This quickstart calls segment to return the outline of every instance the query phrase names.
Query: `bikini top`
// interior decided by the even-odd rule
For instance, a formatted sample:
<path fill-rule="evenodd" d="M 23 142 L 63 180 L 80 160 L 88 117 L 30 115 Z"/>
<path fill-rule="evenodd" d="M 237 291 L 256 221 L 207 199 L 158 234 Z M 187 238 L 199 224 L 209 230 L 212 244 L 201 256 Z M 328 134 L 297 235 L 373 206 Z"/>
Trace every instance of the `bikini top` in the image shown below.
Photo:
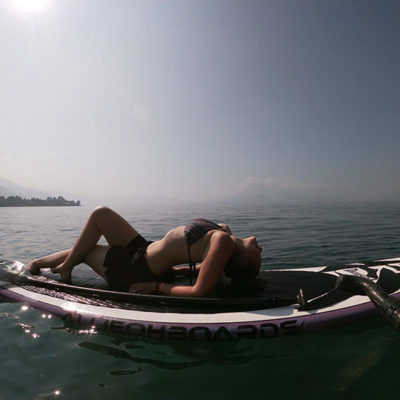
<path fill-rule="evenodd" d="M 192 262 L 190 251 L 190 247 L 204 236 L 208 232 L 212 230 L 216 230 L 225 231 L 222 227 L 213 222 L 203 218 L 198 218 L 194 220 L 190 224 L 186 225 L 184 229 L 184 233 L 188 248 L 189 263 L 190 269 L 190 281 L 193 286 L 193 279 L 192 281 L 193 273 L 197 263 Z"/>
<path fill-rule="evenodd" d="M 197 242 L 199 240 L 207 233 L 212 230 L 219 230 L 226 231 L 222 227 L 213 222 L 203 218 L 197 218 L 191 223 L 185 226 L 184 233 L 187 244 L 190 246 Z"/>

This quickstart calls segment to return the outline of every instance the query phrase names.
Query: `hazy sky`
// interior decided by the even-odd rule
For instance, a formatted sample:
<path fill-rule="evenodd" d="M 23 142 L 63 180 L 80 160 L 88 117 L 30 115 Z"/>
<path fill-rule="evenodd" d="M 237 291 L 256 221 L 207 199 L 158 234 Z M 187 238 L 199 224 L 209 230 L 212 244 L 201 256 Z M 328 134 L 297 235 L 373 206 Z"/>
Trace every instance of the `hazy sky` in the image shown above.
<path fill-rule="evenodd" d="M 32 0 L 0 0 L 0 176 L 56 194 L 65 193 L 74 198 L 131 198 L 213 199 L 243 191 L 260 198 L 282 194 L 289 197 L 307 193 L 324 198 L 374 199 L 400 197 L 400 47 L 400 1 L 246 0 Z"/>

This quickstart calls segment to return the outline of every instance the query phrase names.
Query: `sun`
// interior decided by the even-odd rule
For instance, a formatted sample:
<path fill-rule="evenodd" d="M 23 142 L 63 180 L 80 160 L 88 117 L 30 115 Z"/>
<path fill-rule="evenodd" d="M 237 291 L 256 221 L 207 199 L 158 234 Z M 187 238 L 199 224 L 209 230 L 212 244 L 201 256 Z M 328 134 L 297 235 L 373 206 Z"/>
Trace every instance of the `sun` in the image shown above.
<path fill-rule="evenodd" d="M 14 4 L 20 9 L 23 11 L 30 12 L 37 12 L 44 11 L 46 10 L 49 3 L 49 0 L 13 0 Z"/>

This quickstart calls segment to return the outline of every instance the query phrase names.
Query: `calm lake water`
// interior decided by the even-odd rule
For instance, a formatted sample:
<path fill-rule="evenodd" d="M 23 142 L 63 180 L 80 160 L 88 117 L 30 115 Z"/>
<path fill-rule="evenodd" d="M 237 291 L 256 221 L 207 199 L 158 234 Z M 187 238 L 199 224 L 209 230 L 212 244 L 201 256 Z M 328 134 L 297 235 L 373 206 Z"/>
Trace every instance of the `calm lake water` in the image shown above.
<path fill-rule="evenodd" d="M 0 305 L 0 349 L 2 364 L 0 379 L 0 399 L 268 399 L 353 399 L 398 398 L 396 384 L 400 379 L 400 336 L 377 317 L 363 323 L 344 328 L 317 333 L 258 340 L 184 342 L 140 340 L 109 333 L 71 330 L 58 318 L 19 304 L 3 301 Z M 207 206 L 128 208 L 116 208 L 143 236 L 153 240 L 159 238 L 169 229 L 199 216 L 227 223 L 238 236 L 256 235 L 263 250 L 263 268 L 313 266 L 370 260 L 400 256 L 400 203 L 361 204 L 344 205 L 244 206 Z M 85 207 L 47 208 L 0 208 L 0 259 L 16 259 L 27 262 L 31 259 L 72 246 L 91 209 Z"/>

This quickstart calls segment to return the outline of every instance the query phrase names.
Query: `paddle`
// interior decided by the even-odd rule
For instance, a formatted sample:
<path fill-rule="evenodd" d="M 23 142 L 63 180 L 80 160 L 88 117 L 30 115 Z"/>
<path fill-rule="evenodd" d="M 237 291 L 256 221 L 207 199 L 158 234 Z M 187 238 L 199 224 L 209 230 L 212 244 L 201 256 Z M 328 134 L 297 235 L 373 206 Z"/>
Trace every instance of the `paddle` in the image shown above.
<path fill-rule="evenodd" d="M 337 280 L 336 286 L 341 289 L 348 291 L 354 294 L 367 295 L 377 308 L 384 320 L 400 333 L 400 301 L 386 293 L 380 286 L 369 279 L 360 276 L 348 275 L 340 275 Z"/>

